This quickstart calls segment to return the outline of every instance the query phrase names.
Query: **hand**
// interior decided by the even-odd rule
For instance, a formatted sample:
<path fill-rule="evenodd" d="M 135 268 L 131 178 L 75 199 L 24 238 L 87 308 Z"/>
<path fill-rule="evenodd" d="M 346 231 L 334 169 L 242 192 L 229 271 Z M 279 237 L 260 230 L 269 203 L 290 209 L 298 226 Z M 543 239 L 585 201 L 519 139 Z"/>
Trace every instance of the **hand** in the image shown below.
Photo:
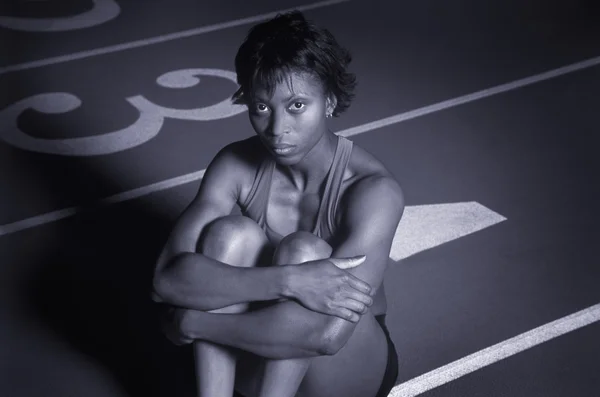
<path fill-rule="evenodd" d="M 364 262 L 365 256 L 351 258 L 331 258 L 306 262 L 295 266 L 289 282 L 290 297 L 296 300 L 305 307 L 311 310 L 325 314 L 336 316 L 349 321 L 358 322 L 362 314 L 366 313 L 369 307 L 374 303 L 370 294 L 371 286 L 345 270 L 358 266 Z"/>
<path fill-rule="evenodd" d="M 173 343 L 178 346 L 188 344 L 194 341 L 186 335 L 183 326 L 185 320 L 190 313 L 190 310 L 176 307 L 168 307 L 162 314 L 161 318 L 163 334 Z"/>

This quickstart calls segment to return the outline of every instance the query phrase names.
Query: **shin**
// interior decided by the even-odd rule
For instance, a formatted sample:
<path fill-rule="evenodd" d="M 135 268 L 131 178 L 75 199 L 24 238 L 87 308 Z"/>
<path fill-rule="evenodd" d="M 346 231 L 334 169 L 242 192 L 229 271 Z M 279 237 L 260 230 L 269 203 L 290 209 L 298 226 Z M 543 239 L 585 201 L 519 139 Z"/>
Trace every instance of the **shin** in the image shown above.
<path fill-rule="evenodd" d="M 261 260 L 268 242 L 263 232 L 258 225 L 248 218 L 240 216 L 228 216 L 216 220 L 209 225 L 201 237 L 198 250 L 205 255 L 233 266 L 253 267 Z M 227 347 L 203 341 L 195 341 L 194 346 L 195 369 L 198 397 L 229 397 L 233 395 L 235 376 L 236 358 L 233 351 Z M 242 303 L 212 311 L 210 313 L 240 313 L 247 310 L 248 303 Z"/>
<path fill-rule="evenodd" d="M 266 360 L 265 367 L 265 371 L 260 391 L 259 397 L 294 397 L 310 364 L 310 359 Z M 309 261 L 331 257 L 332 248 L 323 240 L 312 234 L 307 232 L 296 232 L 284 238 L 279 245 L 275 253 L 273 260 L 274 265 L 299 264 Z"/>

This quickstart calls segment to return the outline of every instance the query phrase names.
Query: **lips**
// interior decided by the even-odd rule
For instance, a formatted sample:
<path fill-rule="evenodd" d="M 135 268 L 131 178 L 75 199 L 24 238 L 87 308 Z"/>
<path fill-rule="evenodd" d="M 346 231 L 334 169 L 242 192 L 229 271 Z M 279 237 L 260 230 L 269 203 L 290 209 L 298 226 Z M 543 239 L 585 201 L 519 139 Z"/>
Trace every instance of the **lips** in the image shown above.
<path fill-rule="evenodd" d="M 271 145 L 271 148 L 276 149 L 285 149 L 293 147 L 293 145 L 282 144 L 279 144 L 275 145 Z"/>
<path fill-rule="evenodd" d="M 276 154 L 281 155 L 290 154 L 288 153 L 292 152 L 295 147 L 296 146 L 285 144 L 272 144 L 268 146 L 270 147 L 270 149 Z"/>

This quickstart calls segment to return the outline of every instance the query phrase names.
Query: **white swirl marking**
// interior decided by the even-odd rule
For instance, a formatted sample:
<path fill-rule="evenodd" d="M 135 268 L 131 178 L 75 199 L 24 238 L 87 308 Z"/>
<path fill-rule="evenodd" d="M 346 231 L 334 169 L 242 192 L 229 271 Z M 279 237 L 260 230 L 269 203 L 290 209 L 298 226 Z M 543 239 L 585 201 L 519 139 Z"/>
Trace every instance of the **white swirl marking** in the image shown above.
<path fill-rule="evenodd" d="M 81 107 L 81 100 L 72 94 L 56 92 L 36 95 L 17 102 L 0 113 L 0 138 L 12 145 L 21 149 L 38 152 L 70 156 L 90 156 L 108 154 L 128 149 L 139 145 L 149 140 L 158 134 L 163 122 L 162 117 L 149 113 L 141 113 L 137 121 L 132 125 L 124 129 L 101 135 L 62 139 L 52 139 L 36 138 L 21 131 L 17 124 L 18 116 L 24 111 L 30 108 L 45 114 L 57 114 L 69 112 Z"/>
<path fill-rule="evenodd" d="M 246 106 L 233 104 L 229 98 L 208 107 L 185 110 L 168 108 L 157 105 L 140 95 L 125 99 L 140 112 L 138 120 L 132 125 L 123 129 L 100 135 L 61 139 L 47 139 L 34 137 L 23 132 L 18 125 L 18 117 L 24 110 L 33 109 L 44 114 L 58 114 L 70 112 L 80 107 L 82 103 L 78 97 L 68 93 L 55 92 L 35 95 L 17 102 L 0 112 L 0 139 L 18 148 L 31 151 L 68 156 L 90 156 L 111 154 L 136 147 L 152 139 L 160 132 L 165 118 L 199 121 L 215 120 L 234 116 L 246 110 Z M 218 69 L 186 69 L 166 73 L 157 79 L 158 84 L 167 88 L 188 88 L 197 85 L 200 81 L 198 75 L 226 78 L 235 82 L 235 73 Z"/>
<path fill-rule="evenodd" d="M 136 107 L 142 111 L 153 112 L 165 117 L 183 120 L 206 121 L 226 118 L 234 116 L 245 111 L 247 107 L 232 103 L 231 99 L 226 99 L 216 104 L 207 107 L 187 110 L 163 107 L 155 104 L 149 101 L 142 96 L 131 97 L 130 100 Z M 200 83 L 200 79 L 198 75 L 217 77 L 228 79 L 236 83 L 236 74 L 230 71 L 218 69 L 209 69 L 199 68 L 197 69 L 185 69 L 166 73 L 157 78 L 157 84 L 167 88 L 190 88 Z"/>
<path fill-rule="evenodd" d="M 15 30 L 34 32 L 51 32 L 75 30 L 87 28 L 99 25 L 107 22 L 115 18 L 120 14 L 121 10 L 118 4 L 113 0 L 93 0 L 94 5 L 92 9 L 86 12 L 71 17 L 55 18 L 28 18 L 4 16 L 0 16 L 0 26 Z"/>

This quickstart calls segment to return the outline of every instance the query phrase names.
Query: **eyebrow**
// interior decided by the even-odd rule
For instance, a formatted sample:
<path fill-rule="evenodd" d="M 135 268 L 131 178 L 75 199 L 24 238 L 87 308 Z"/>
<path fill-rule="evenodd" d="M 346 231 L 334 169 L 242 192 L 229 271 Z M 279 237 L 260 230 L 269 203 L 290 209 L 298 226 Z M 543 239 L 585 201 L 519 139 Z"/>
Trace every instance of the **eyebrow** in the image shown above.
<path fill-rule="evenodd" d="M 283 99 L 282 102 L 288 102 L 295 98 L 300 99 L 309 99 L 309 95 L 302 93 L 295 93 Z M 253 100 L 263 102 L 268 102 L 268 100 L 263 100 L 265 99 L 259 96 L 254 96 Z"/>

